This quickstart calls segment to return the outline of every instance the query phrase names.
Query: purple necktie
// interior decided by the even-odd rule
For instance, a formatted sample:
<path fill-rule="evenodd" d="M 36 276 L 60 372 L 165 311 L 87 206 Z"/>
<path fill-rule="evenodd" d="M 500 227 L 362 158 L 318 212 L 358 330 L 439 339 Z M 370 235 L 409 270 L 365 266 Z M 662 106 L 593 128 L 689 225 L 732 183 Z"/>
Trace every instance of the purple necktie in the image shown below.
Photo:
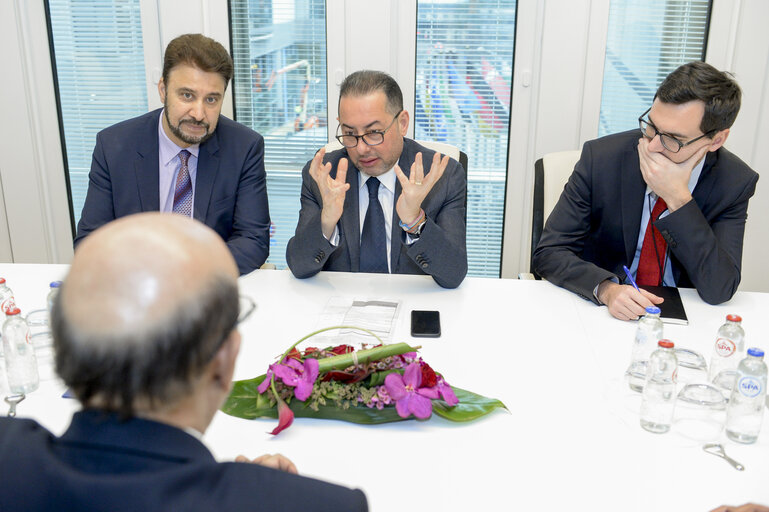
<path fill-rule="evenodd" d="M 189 172 L 188 163 L 190 152 L 185 149 L 179 152 L 179 157 L 181 162 L 181 166 L 177 176 L 175 188 L 173 208 L 173 212 L 190 217 L 192 210 L 192 185 Z"/>

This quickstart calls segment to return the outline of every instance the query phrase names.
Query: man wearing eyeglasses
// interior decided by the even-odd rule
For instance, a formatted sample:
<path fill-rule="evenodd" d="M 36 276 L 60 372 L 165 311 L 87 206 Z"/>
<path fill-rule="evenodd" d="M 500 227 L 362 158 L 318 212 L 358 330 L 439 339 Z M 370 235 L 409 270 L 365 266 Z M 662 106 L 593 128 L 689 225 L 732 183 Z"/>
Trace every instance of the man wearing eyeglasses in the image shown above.
<path fill-rule="evenodd" d="M 363 70 L 353 73 L 343 81 L 340 92 L 337 139 L 345 148 L 326 154 L 323 148 L 305 165 L 302 175 L 301 209 L 295 235 L 288 243 L 286 257 L 289 266 L 295 277 L 304 278 L 317 274 L 320 270 L 431 275 L 438 284 L 447 288 L 457 287 L 466 275 L 465 215 L 466 173 L 457 161 L 438 154 L 405 137 L 409 123 L 409 113 L 404 109 L 401 90 L 393 78 L 383 72 Z"/>
<path fill-rule="evenodd" d="M 547 222 L 534 256 L 534 268 L 541 276 L 594 302 L 607 305 L 610 313 L 619 319 L 634 319 L 643 314 L 645 307 L 661 303 L 663 299 L 643 289 L 635 290 L 623 269 L 625 265 L 639 285 L 695 287 L 703 301 L 716 304 L 729 300 L 739 286 L 743 237 L 749 199 L 754 193 L 758 175 L 743 162 L 723 147 L 740 107 L 741 89 L 730 76 L 703 62 L 691 62 L 676 69 L 660 84 L 651 107 L 639 119 L 640 129 L 612 135 L 586 143 L 574 171 Z"/>

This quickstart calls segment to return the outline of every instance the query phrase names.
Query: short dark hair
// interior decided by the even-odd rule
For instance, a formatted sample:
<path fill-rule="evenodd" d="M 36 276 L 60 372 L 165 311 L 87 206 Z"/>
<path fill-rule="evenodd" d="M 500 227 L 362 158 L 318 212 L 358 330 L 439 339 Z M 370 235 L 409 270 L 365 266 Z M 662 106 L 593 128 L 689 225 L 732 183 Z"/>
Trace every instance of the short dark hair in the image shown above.
<path fill-rule="evenodd" d="M 185 64 L 194 66 L 205 72 L 214 72 L 220 74 L 225 81 L 225 90 L 233 75 L 233 61 L 226 49 L 219 43 L 212 39 L 201 34 L 186 34 L 177 37 L 170 42 L 165 51 L 162 77 L 167 86 L 169 72 L 178 65 Z"/>
<path fill-rule="evenodd" d="M 398 112 L 403 109 L 403 97 L 401 89 L 395 80 L 388 74 L 383 72 L 371 70 L 361 70 L 353 73 L 345 78 L 340 87 L 340 92 L 339 99 L 348 96 L 363 96 L 380 91 L 384 92 L 387 100 L 387 110 L 394 115 Z"/>
<path fill-rule="evenodd" d="M 105 335 L 97 335 L 87 332 L 71 322 L 61 298 L 65 293 L 58 294 L 51 312 L 51 328 L 54 342 L 56 371 L 83 405 L 120 413 L 124 417 L 135 415 L 137 402 L 151 407 L 172 402 L 188 393 L 195 378 L 200 376 L 204 368 L 212 359 L 237 324 L 239 304 L 237 286 L 232 279 L 220 274 L 214 276 L 209 284 L 201 284 L 203 292 L 186 299 L 161 321 L 149 326 L 138 325 L 133 330 Z M 66 280 L 62 287 L 63 293 L 67 285 Z"/>
<path fill-rule="evenodd" d="M 696 100 L 703 101 L 705 108 L 700 128 L 704 134 L 730 128 L 735 121 L 741 105 L 741 89 L 730 73 L 720 71 L 705 62 L 695 61 L 681 66 L 668 75 L 659 87 L 654 98 L 669 104 L 681 104 Z"/>

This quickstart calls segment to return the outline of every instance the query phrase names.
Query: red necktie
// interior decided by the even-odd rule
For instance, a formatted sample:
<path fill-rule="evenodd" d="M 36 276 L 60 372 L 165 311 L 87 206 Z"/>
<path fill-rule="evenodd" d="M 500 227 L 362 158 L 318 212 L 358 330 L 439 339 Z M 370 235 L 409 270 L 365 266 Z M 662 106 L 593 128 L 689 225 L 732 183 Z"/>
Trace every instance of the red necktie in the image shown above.
<path fill-rule="evenodd" d="M 667 208 L 665 201 L 661 198 L 658 198 L 651 213 L 646 229 L 642 246 L 636 278 L 636 284 L 656 286 L 660 285 L 662 280 L 662 273 L 665 263 L 666 243 L 659 230 L 653 228 L 653 223 Z"/>

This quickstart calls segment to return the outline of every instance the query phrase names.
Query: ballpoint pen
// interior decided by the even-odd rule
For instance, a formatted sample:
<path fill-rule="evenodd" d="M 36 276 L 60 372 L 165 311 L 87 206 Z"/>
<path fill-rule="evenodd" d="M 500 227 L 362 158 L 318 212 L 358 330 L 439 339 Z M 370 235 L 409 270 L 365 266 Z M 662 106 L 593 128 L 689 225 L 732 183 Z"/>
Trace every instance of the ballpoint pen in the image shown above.
<path fill-rule="evenodd" d="M 627 266 L 623 265 L 623 268 L 628 279 L 630 283 L 636 290 L 640 292 L 640 290 L 637 285 L 634 279 L 633 278 L 631 273 Z"/>

